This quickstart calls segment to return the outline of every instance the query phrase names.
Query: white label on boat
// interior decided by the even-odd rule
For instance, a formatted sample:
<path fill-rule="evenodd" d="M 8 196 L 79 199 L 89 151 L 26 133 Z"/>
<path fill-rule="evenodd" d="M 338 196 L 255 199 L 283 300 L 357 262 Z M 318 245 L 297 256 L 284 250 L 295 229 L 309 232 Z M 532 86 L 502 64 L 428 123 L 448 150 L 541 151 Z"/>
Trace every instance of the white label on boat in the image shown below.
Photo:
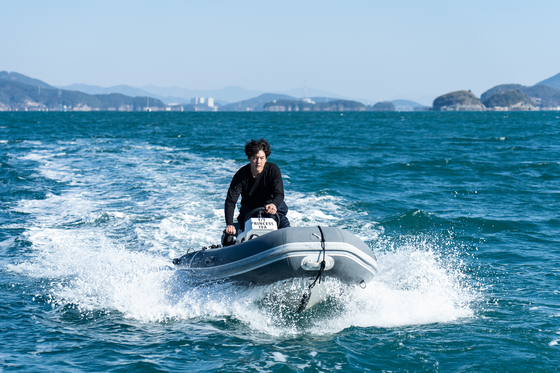
<path fill-rule="evenodd" d="M 320 260 L 316 255 L 312 255 L 306 257 L 302 259 L 301 266 L 304 270 L 311 271 L 316 271 L 320 269 L 322 259 L 322 255 L 319 255 Z M 325 258 L 325 269 L 323 270 L 328 270 L 332 269 L 335 263 L 334 258 L 327 255 Z"/>
<path fill-rule="evenodd" d="M 250 221 L 250 229 L 267 230 L 276 230 L 277 228 L 277 224 L 275 220 L 268 218 L 251 218 Z"/>

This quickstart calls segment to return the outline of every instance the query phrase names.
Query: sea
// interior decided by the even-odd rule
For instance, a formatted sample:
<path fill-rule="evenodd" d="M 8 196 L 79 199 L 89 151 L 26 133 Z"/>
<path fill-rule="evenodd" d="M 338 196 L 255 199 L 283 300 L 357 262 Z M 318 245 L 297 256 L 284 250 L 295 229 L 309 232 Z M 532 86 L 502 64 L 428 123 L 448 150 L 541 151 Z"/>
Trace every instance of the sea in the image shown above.
<path fill-rule="evenodd" d="M 238 113 L 154 112 L 132 113 L 104 112 L 3 112 L 0 121 L 0 372 L 551 372 L 560 370 L 560 112 L 396 112 Z M 172 260 L 192 250 L 219 243 L 225 225 L 223 210 L 226 191 L 235 172 L 248 162 L 243 150 L 246 140 L 266 138 L 273 148 L 268 160 L 281 167 L 291 226 L 331 226 L 350 231 L 363 240 L 378 259 L 378 275 L 363 288 L 323 279 L 329 293 L 317 305 L 301 313 L 295 312 L 303 289 L 294 281 L 249 289 L 230 282 L 195 284 L 173 267 Z"/>

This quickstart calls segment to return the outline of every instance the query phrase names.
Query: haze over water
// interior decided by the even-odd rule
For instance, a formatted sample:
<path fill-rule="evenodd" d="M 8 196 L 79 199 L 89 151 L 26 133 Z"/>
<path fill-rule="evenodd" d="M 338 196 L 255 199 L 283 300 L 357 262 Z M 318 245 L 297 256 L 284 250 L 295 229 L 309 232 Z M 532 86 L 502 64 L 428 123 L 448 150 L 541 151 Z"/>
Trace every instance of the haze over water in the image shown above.
<path fill-rule="evenodd" d="M 0 113 L 0 218 L 1 370 L 46 371 L 356 371 L 555 371 L 560 364 L 560 218 L 560 119 L 558 113 L 366 113 Z M 301 315 L 293 312 L 303 289 L 297 283 L 249 290 L 227 283 L 196 286 L 174 271 L 171 260 L 194 248 L 218 243 L 224 226 L 223 203 L 231 177 L 246 161 L 242 148 L 247 139 L 267 138 L 274 149 L 269 159 L 282 169 L 292 226 L 330 225 L 349 230 L 365 241 L 379 258 L 379 275 L 363 290 L 328 281 L 331 297 Z"/>

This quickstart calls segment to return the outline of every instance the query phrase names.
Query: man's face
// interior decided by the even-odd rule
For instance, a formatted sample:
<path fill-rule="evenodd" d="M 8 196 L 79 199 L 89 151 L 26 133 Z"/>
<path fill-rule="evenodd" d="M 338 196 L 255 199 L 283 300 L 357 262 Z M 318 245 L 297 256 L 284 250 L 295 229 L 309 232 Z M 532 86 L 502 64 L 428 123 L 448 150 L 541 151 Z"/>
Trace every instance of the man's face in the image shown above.
<path fill-rule="evenodd" d="M 247 159 L 250 161 L 251 169 L 253 175 L 259 175 L 263 170 L 267 159 L 265 154 L 263 150 L 260 150 L 257 154 L 250 157 Z"/>

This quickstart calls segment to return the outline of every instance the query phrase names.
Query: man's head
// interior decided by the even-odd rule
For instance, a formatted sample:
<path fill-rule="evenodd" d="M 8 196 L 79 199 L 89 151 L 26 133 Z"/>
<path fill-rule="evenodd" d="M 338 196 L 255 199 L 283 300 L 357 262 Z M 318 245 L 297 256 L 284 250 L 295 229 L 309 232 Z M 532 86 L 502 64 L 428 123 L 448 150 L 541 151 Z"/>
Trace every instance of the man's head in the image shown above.
<path fill-rule="evenodd" d="M 261 149 L 263 151 L 266 157 L 270 156 L 271 152 L 270 144 L 266 140 L 262 139 L 258 140 L 253 140 L 249 141 L 245 144 L 245 152 L 249 160 L 252 156 L 256 155 Z"/>
<path fill-rule="evenodd" d="M 251 171 L 255 177 L 261 173 L 264 169 L 264 165 L 266 164 L 267 157 L 271 154 L 270 145 L 266 140 L 262 139 L 258 140 L 252 140 L 246 143 L 245 148 L 245 152 L 251 165 Z"/>

